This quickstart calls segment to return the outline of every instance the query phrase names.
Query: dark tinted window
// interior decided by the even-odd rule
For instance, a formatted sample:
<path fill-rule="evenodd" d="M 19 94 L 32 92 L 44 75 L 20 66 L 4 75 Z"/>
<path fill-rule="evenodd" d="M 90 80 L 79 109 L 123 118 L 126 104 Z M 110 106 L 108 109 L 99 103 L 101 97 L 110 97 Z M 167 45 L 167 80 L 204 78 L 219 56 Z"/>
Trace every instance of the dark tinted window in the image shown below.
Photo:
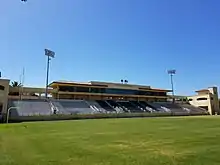
<path fill-rule="evenodd" d="M 101 93 L 101 92 L 100 88 L 91 88 L 91 91 L 89 92 L 94 93 Z"/>
<path fill-rule="evenodd" d="M 155 96 L 164 96 L 166 95 L 162 92 L 152 92 L 152 95 Z"/>
<path fill-rule="evenodd" d="M 102 93 L 106 93 L 106 89 L 104 88 L 100 88 L 100 92 Z"/>
<path fill-rule="evenodd" d="M 158 92 L 159 94 L 159 96 L 166 96 L 166 92 Z"/>
<path fill-rule="evenodd" d="M 146 91 L 138 91 L 138 94 L 141 95 L 152 95 L 152 92 Z"/>
<path fill-rule="evenodd" d="M 89 88 L 87 87 L 76 87 L 76 92 L 89 92 Z"/>
<path fill-rule="evenodd" d="M 68 86 L 59 86 L 59 90 L 61 91 L 72 92 L 76 91 L 74 89 L 74 87 Z"/>
<path fill-rule="evenodd" d="M 203 100 L 207 100 L 207 98 L 197 98 L 198 101 Z"/>
<path fill-rule="evenodd" d="M 96 93 L 101 93 L 114 94 L 135 95 L 139 95 L 154 96 L 166 96 L 166 92 L 157 92 L 145 91 L 131 90 L 127 89 L 123 89 L 107 88 L 108 89 L 102 88 L 91 88 L 91 91 L 89 92 Z"/>
<path fill-rule="evenodd" d="M 4 86 L 0 85 L 0 90 L 4 90 L 6 88 Z"/>
<path fill-rule="evenodd" d="M 108 89 L 104 88 L 97 88 L 81 87 L 65 86 L 59 86 L 59 91 L 70 92 L 83 92 L 100 93 L 115 94 L 134 95 L 138 95 L 155 96 L 166 96 L 166 92 L 159 92 L 143 91 L 135 90 L 123 89 L 107 88 Z"/>
<path fill-rule="evenodd" d="M 137 94 L 137 91 L 133 90 L 121 89 L 115 89 L 111 88 L 113 89 L 109 88 L 111 89 L 106 89 L 106 93 L 111 94 L 120 94 L 133 95 Z"/>

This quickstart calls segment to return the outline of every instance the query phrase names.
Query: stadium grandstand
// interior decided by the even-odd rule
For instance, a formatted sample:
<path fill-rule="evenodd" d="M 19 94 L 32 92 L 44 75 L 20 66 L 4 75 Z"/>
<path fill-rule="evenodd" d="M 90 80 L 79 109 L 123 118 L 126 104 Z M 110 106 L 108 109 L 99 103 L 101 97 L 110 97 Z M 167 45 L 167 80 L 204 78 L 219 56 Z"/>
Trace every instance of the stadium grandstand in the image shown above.
<path fill-rule="evenodd" d="M 169 94 L 172 90 L 154 88 L 144 85 L 137 85 L 125 83 L 116 83 L 92 81 L 88 82 L 56 81 L 49 84 L 48 94 L 49 98 L 45 98 L 45 88 L 22 87 L 12 87 L 10 84 L 10 80 L 6 79 L 0 79 L 0 113 L 2 116 L 9 114 L 9 118 L 15 118 L 21 116 L 33 116 L 37 115 L 46 116 L 58 114 L 66 115 L 81 114 L 103 114 L 144 113 L 165 113 L 175 115 L 193 115 L 214 114 L 219 112 L 219 104 L 217 90 L 216 86 L 203 90 L 197 91 L 198 95 L 189 97 L 185 96 L 175 96 L 175 102 Z"/>

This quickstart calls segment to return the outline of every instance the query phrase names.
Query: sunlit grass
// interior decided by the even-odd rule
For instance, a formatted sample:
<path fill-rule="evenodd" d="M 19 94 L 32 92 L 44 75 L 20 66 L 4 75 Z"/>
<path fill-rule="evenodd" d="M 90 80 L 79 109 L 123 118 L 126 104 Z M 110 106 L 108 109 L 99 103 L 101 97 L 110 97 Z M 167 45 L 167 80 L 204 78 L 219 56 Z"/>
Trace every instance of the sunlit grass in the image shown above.
<path fill-rule="evenodd" d="M 115 119 L 85 120 L 73 121 L 45 122 L 25 123 L 0 125 L 0 165 L 90 165 L 111 165 L 141 164 L 146 165 L 170 165 L 174 164 L 187 165 L 193 164 L 198 165 L 215 165 L 220 164 L 220 146 L 219 142 L 220 136 L 220 117 L 214 116 L 205 116 L 201 117 L 177 117 L 155 118 Z"/>

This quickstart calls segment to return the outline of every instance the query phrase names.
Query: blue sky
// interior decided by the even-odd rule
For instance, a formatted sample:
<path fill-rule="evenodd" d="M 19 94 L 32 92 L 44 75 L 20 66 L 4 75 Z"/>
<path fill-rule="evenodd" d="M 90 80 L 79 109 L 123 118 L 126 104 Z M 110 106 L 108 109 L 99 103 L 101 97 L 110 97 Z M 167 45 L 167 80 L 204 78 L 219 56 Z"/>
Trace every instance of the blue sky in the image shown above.
<path fill-rule="evenodd" d="M 220 0 L 108 0 L 30 0 L 26 3 L 23 3 L 18 0 L 3 0 L 0 6 L 0 50 L 1 64 L 0 69 L 2 73 L 3 77 L 15 80 L 19 80 L 19 76 L 22 72 L 22 67 L 25 67 L 25 85 L 42 87 L 45 85 L 46 65 L 46 58 L 44 55 L 44 48 L 48 48 L 56 51 L 56 58 L 51 61 L 50 81 L 55 80 L 65 80 L 86 81 L 93 80 L 118 82 L 122 79 L 126 79 L 131 83 L 143 84 L 150 85 L 157 88 L 166 88 L 170 89 L 170 79 L 166 72 L 169 68 L 174 68 L 178 71 L 174 78 L 176 93 L 187 95 L 193 94 L 195 90 L 215 85 L 220 86 L 219 62 L 220 60 Z"/>

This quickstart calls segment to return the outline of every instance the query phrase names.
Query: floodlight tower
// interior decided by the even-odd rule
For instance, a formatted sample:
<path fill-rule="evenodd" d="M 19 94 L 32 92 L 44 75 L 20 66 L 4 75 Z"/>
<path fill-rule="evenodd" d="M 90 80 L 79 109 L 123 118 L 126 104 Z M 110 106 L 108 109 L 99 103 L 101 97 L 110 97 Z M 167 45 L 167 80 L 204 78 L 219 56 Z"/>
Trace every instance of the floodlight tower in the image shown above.
<path fill-rule="evenodd" d="M 177 74 L 176 73 L 176 70 L 174 69 L 169 70 L 167 71 L 170 76 L 171 80 L 172 93 L 173 101 L 174 102 L 175 101 L 174 94 L 174 90 L 173 79 L 173 75 Z"/>
<path fill-rule="evenodd" d="M 45 97 L 48 98 L 48 88 L 49 74 L 49 66 L 51 58 L 54 58 L 55 56 L 55 52 L 51 51 L 52 50 L 45 49 L 45 54 L 47 57 L 47 70 L 46 74 L 47 72 L 46 77 L 46 86 Z"/>

